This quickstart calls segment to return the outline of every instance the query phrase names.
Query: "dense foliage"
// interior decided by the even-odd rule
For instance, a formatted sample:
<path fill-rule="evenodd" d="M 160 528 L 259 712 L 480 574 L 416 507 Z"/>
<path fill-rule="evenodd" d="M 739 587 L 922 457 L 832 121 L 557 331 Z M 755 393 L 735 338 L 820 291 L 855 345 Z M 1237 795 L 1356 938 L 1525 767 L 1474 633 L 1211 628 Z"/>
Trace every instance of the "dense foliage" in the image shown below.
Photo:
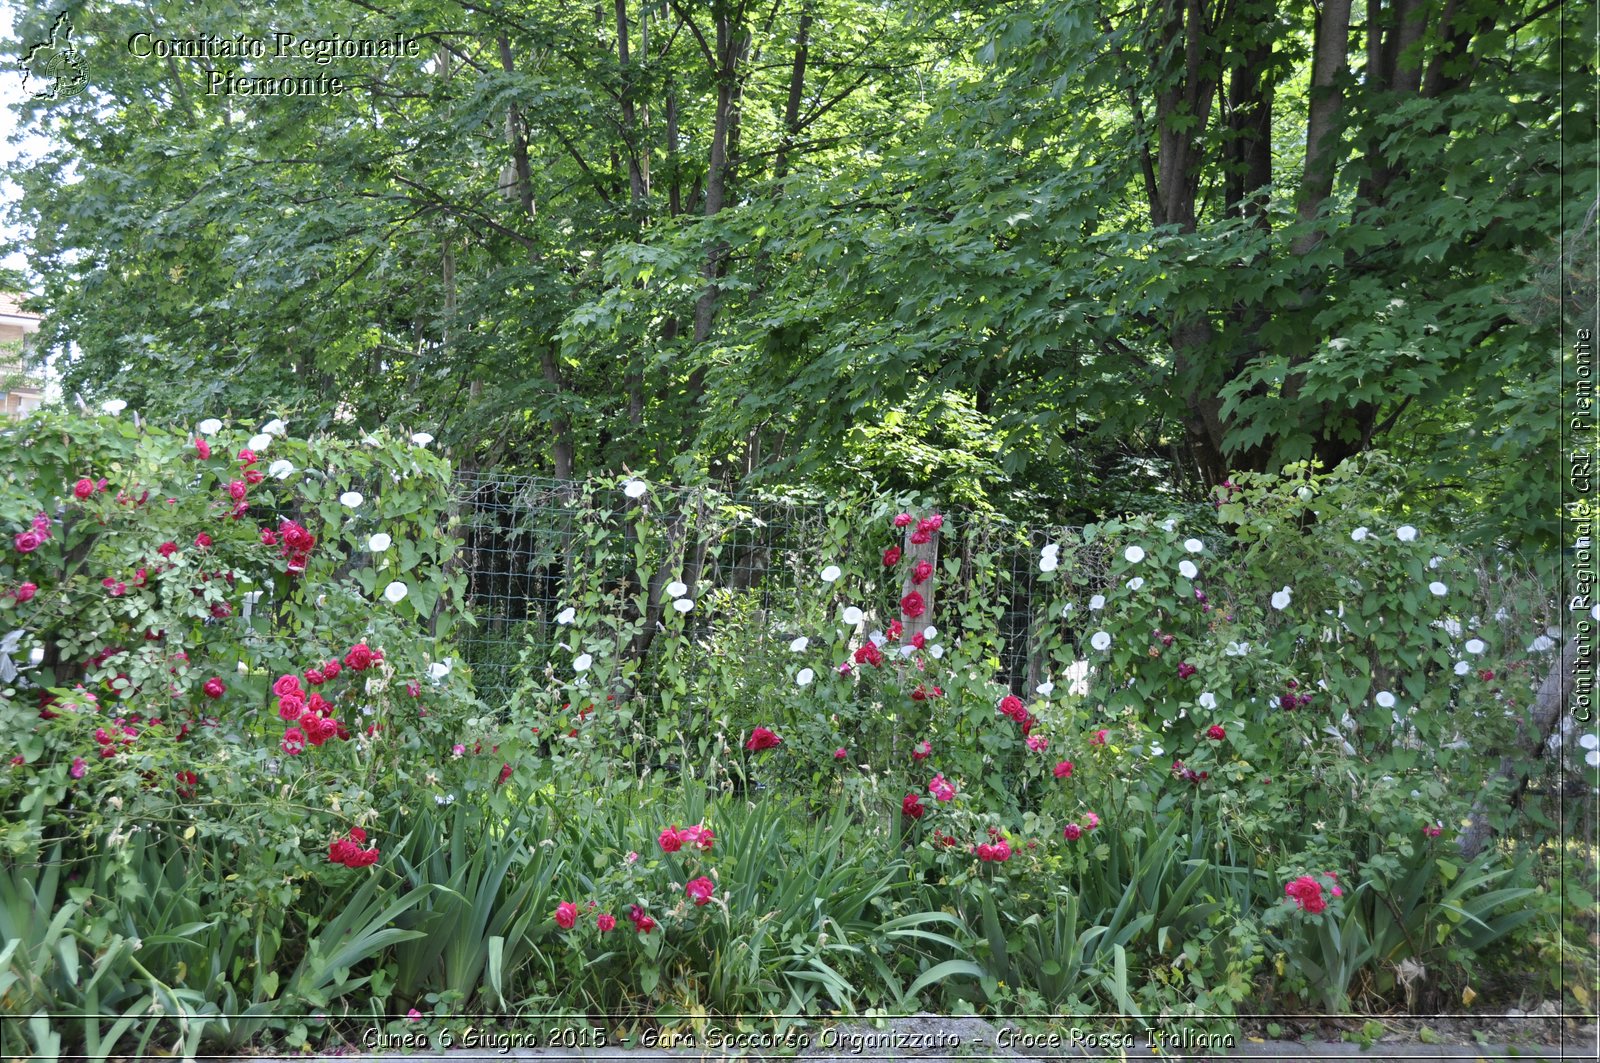
<path fill-rule="evenodd" d="M 89 84 L 82 96 L 22 105 L 51 150 L 12 167 L 52 351 L 72 393 L 127 396 L 144 409 L 188 417 L 227 407 L 254 415 L 266 394 L 315 427 L 355 431 L 422 416 L 460 458 L 564 477 L 631 467 L 674 478 L 867 480 L 895 490 L 938 479 L 949 493 L 1023 516 L 1081 521 L 1148 508 L 1176 490 L 1197 498 L 1232 470 L 1341 459 L 1379 445 L 1406 457 L 1408 497 L 1448 508 L 1475 533 L 1547 545 L 1553 533 L 1556 458 L 1557 437 L 1555 336 L 1562 313 L 1594 313 L 1593 286 L 1557 243 L 1591 221 L 1595 118 L 1589 101 L 1563 94 L 1563 76 L 1593 70 L 1593 42 L 1577 12 L 1536 0 L 1375 0 L 1365 5 L 1278 0 L 997 5 L 923 0 L 888 6 L 841 0 L 686 0 L 628 3 L 295 0 L 292 4 L 100 4 L 70 9 Z M 414 58 L 160 57 L 128 41 L 268 32 L 416 41 Z M 338 96 L 246 97 L 212 92 L 212 77 L 339 75 L 349 90 Z M 43 39 L 52 11 L 23 16 L 18 39 Z"/>
<path fill-rule="evenodd" d="M 1544 610 L 1512 571 L 1485 580 L 1434 528 L 1385 516 L 1397 477 L 1384 459 L 1228 481 L 1203 510 L 1110 521 L 1032 545 L 1050 623 L 1037 632 L 1048 673 L 1018 694 L 995 681 L 999 601 L 954 577 L 994 559 L 942 554 L 957 517 L 883 499 L 834 508 L 817 540 L 776 558 L 802 581 L 793 598 L 711 581 L 686 545 L 670 492 L 638 477 L 588 482 L 580 496 L 630 525 L 628 537 L 591 522 L 571 544 L 554 645 L 529 642 L 512 696 L 486 706 L 448 638 L 463 601 L 445 464 L 413 440 L 297 438 L 278 420 L 254 434 L 216 419 L 182 432 L 150 426 L 113 403 L 109 416 L 37 415 L 2 434 L 0 613 L 13 624 L 0 717 L 18 752 L 0 776 L 9 819 L 0 866 L 0 1029 L 11 1055 L 315 1043 L 371 1046 L 373 1031 L 461 1036 L 470 1015 L 500 1014 L 517 1030 L 541 1015 L 612 1040 L 717 1027 L 779 1033 L 821 1010 L 1120 1013 L 1137 1029 L 1183 1020 L 1225 1033 L 1244 1012 L 1428 1006 L 1519 988 L 1593 998 L 1582 971 L 1582 902 L 1595 889 L 1590 863 L 1565 860 L 1558 793 L 1541 784 L 1507 808 L 1502 754 L 1533 720 L 1533 691 L 1556 657 Z M 1487 795 L 1502 843 L 1466 853 L 1458 837 Z M 1600 775 L 1569 748 L 1567 769 L 1592 787 Z"/>

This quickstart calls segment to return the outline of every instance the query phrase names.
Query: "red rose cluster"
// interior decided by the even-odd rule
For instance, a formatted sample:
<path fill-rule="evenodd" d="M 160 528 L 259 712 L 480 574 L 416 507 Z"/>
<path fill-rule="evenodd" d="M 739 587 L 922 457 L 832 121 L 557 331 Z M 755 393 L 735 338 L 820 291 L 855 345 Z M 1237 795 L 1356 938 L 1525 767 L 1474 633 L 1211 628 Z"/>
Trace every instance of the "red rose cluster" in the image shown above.
<path fill-rule="evenodd" d="M 1323 896 L 1323 886 L 1313 877 L 1306 874 L 1285 885 L 1285 894 L 1296 903 L 1300 910 L 1309 914 L 1320 914 L 1326 909 L 1327 903 Z M 1337 897 L 1343 893 L 1335 881 L 1331 888 L 1332 895 Z M 1326 875 L 1331 879 L 1337 880 L 1337 873 L 1330 872 Z"/>
<path fill-rule="evenodd" d="M 664 852 L 677 852 L 685 845 L 692 845 L 704 852 L 711 851 L 714 843 L 714 832 L 702 824 L 679 829 L 676 825 L 663 829 L 658 836 L 658 843 Z"/>
<path fill-rule="evenodd" d="M 376 862 L 380 853 L 376 846 L 364 849 L 360 846 L 367 841 L 366 831 L 358 827 L 352 827 L 348 833 L 348 837 L 341 836 L 329 845 L 329 858 L 331 862 L 341 864 L 353 869 L 370 866 Z"/>
<path fill-rule="evenodd" d="M 303 752 L 307 745 L 320 746 L 330 738 L 349 740 L 351 736 L 346 726 L 333 718 L 334 706 L 317 692 L 306 693 L 301 686 L 300 676 L 286 673 L 274 683 L 272 690 L 279 700 L 278 715 L 289 725 L 280 744 L 283 753 L 295 756 Z M 383 659 L 381 651 L 374 650 L 362 642 L 352 646 L 345 656 L 343 665 L 335 658 L 320 666 L 313 666 L 304 673 L 306 681 L 314 687 L 323 685 L 340 674 L 346 667 L 355 672 L 364 671 Z"/>

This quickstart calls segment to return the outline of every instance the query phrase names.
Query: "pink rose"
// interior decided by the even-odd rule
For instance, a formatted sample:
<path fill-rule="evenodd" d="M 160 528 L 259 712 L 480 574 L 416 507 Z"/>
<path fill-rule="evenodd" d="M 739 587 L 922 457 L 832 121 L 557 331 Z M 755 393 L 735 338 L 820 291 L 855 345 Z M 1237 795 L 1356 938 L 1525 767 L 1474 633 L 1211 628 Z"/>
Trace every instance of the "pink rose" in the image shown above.
<path fill-rule="evenodd" d="M 1081 837 L 1083 830 L 1077 823 L 1069 823 L 1064 828 L 1063 835 L 1066 840 L 1075 841 Z"/>
<path fill-rule="evenodd" d="M 210 698 L 215 699 L 220 699 L 225 693 L 227 688 L 220 678 L 214 677 L 205 682 L 202 688 L 205 695 Z"/>
<path fill-rule="evenodd" d="M 1073 764 L 1069 761 L 1061 761 L 1056 764 L 1053 769 L 1053 773 L 1056 778 L 1067 778 L 1072 775 L 1074 768 Z"/>
<path fill-rule="evenodd" d="M 913 519 L 911 515 L 905 511 L 893 517 L 893 526 L 897 528 L 902 528 L 908 526 L 913 523 Z"/>
<path fill-rule="evenodd" d="M 942 803 L 946 803 L 952 800 L 956 794 L 952 785 L 940 773 L 935 775 L 929 784 L 929 793 Z"/>
<path fill-rule="evenodd" d="M 563 929 L 572 929 L 577 919 L 577 908 L 573 903 L 564 901 L 558 904 L 553 917 L 555 922 Z"/>
<path fill-rule="evenodd" d="M 196 437 L 194 441 L 194 445 L 197 455 L 202 460 L 208 460 L 211 456 L 211 449 L 209 444 L 204 438 Z"/>
<path fill-rule="evenodd" d="M 1026 740 L 1026 745 L 1029 750 L 1035 752 L 1042 752 L 1048 747 L 1048 741 L 1043 735 L 1031 735 Z"/>
<path fill-rule="evenodd" d="M 608 913 L 599 913 L 596 918 L 596 925 L 598 930 L 603 933 L 614 929 L 616 925 L 616 921 L 614 916 Z"/>
<path fill-rule="evenodd" d="M 714 883 L 709 877 L 701 876 L 685 884 L 685 895 L 694 901 L 696 906 L 703 906 L 709 902 L 714 892 Z"/>
<path fill-rule="evenodd" d="M 275 695 L 282 696 L 299 693 L 301 689 L 299 677 L 292 674 L 282 675 L 274 684 L 272 690 Z"/>
<path fill-rule="evenodd" d="M 87 764 L 83 757 L 75 757 L 72 762 L 69 772 L 72 779 L 80 779 L 84 777 L 87 769 Z"/>
<path fill-rule="evenodd" d="M 31 582 L 24 582 L 12 593 L 12 597 L 19 603 L 24 603 L 32 600 L 38 590 L 37 585 Z"/>
<path fill-rule="evenodd" d="M 73 496 L 80 500 L 86 500 L 95 493 L 95 483 L 91 479 L 85 478 L 80 478 L 73 487 Z"/>
<path fill-rule="evenodd" d="M 37 531 L 31 530 L 19 533 L 14 536 L 14 544 L 17 551 L 26 554 L 35 551 L 44 541 Z"/>
<path fill-rule="evenodd" d="M 846 747 L 838 747 L 834 753 L 834 758 L 837 760 L 843 760 L 847 758 L 848 753 Z"/>
<path fill-rule="evenodd" d="M 228 485 L 228 492 L 231 498 L 236 502 L 243 502 L 246 498 L 248 490 L 248 486 L 243 480 L 233 480 Z"/>
<path fill-rule="evenodd" d="M 662 830 L 658 836 L 658 843 L 664 852 L 676 852 L 681 849 L 683 841 L 676 827 L 674 826 Z"/>

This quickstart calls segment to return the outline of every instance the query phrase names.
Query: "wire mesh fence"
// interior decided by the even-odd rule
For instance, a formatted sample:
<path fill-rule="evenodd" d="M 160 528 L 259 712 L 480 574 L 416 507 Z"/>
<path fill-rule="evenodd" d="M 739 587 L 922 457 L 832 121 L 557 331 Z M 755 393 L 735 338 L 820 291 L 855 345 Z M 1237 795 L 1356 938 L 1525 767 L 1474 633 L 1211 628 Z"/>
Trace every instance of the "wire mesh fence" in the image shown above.
<path fill-rule="evenodd" d="M 558 617 L 569 604 L 574 574 L 592 569 L 599 554 L 610 552 L 601 577 L 613 588 L 640 590 L 639 561 L 646 558 L 619 492 L 591 494 L 580 483 L 479 472 L 458 475 L 456 503 L 470 606 L 478 625 L 462 638 L 462 650 L 472 665 L 480 694 L 492 704 L 522 682 L 561 640 Z M 841 553 L 861 552 L 860 542 L 824 545 L 839 520 L 859 529 L 873 524 L 866 501 L 855 511 L 819 502 L 717 498 L 693 490 L 652 488 L 650 520 L 663 540 L 674 544 L 684 568 L 696 574 L 699 584 L 741 597 L 740 624 L 752 614 L 763 618 L 793 615 L 805 595 L 817 593 L 817 573 Z M 1039 551 L 1049 541 L 1059 541 L 1066 529 L 1026 530 L 948 512 L 939 539 L 939 557 L 957 562 L 953 579 L 943 567 L 935 623 L 958 612 L 966 602 L 999 603 L 999 681 L 1016 691 L 1038 683 L 1046 665 L 1041 648 L 1050 625 L 1064 626 L 1066 618 L 1051 615 L 1039 579 Z M 710 638 L 720 619 L 709 609 L 690 617 L 693 634 Z M 1092 582 L 1104 572 L 1103 560 L 1080 554 L 1078 574 Z M 749 633 L 769 641 L 786 633 L 765 623 Z"/>

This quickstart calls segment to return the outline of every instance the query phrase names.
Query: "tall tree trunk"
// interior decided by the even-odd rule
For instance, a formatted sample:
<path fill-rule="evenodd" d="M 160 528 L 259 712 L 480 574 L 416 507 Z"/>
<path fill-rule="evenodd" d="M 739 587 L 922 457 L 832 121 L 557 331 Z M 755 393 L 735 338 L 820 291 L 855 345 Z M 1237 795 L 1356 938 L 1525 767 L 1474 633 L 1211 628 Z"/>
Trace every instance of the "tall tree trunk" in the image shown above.
<path fill-rule="evenodd" d="M 1469 817 L 1469 823 L 1459 838 L 1459 851 L 1464 858 L 1471 859 L 1482 851 L 1492 834 L 1489 813 L 1493 789 L 1510 783 L 1513 801 L 1518 799 L 1527 781 L 1523 765 L 1538 758 L 1566 712 L 1573 694 L 1579 656 L 1578 640 L 1574 638 L 1568 641 L 1538 689 L 1528 717 L 1519 727 L 1518 741 L 1514 749 L 1502 758 L 1499 767 L 1486 791 L 1475 803 Z"/>
<path fill-rule="evenodd" d="M 531 220 L 536 216 L 527 141 L 519 109 L 514 103 L 508 107 L 506 124 L 515 177 L 517 197 L 524 214 Z M 559 408 L 551 418 L 551 449 L 553 472 L 556 479 L 566 480 L 571 478 L 574 466 L 574 442 L 570 420 Z M 554 341 L 545 340 L 540 363 L 542 377 L 557 404 L 566 390 Z M 515 62 L 507 34 L 501 33 L 497 40 L 499 57 L 503 71 L 515 73 Z M 530 246 L 528 250 L 530 264 L 537 265 L 541 261 L 536 248 Z"/>

